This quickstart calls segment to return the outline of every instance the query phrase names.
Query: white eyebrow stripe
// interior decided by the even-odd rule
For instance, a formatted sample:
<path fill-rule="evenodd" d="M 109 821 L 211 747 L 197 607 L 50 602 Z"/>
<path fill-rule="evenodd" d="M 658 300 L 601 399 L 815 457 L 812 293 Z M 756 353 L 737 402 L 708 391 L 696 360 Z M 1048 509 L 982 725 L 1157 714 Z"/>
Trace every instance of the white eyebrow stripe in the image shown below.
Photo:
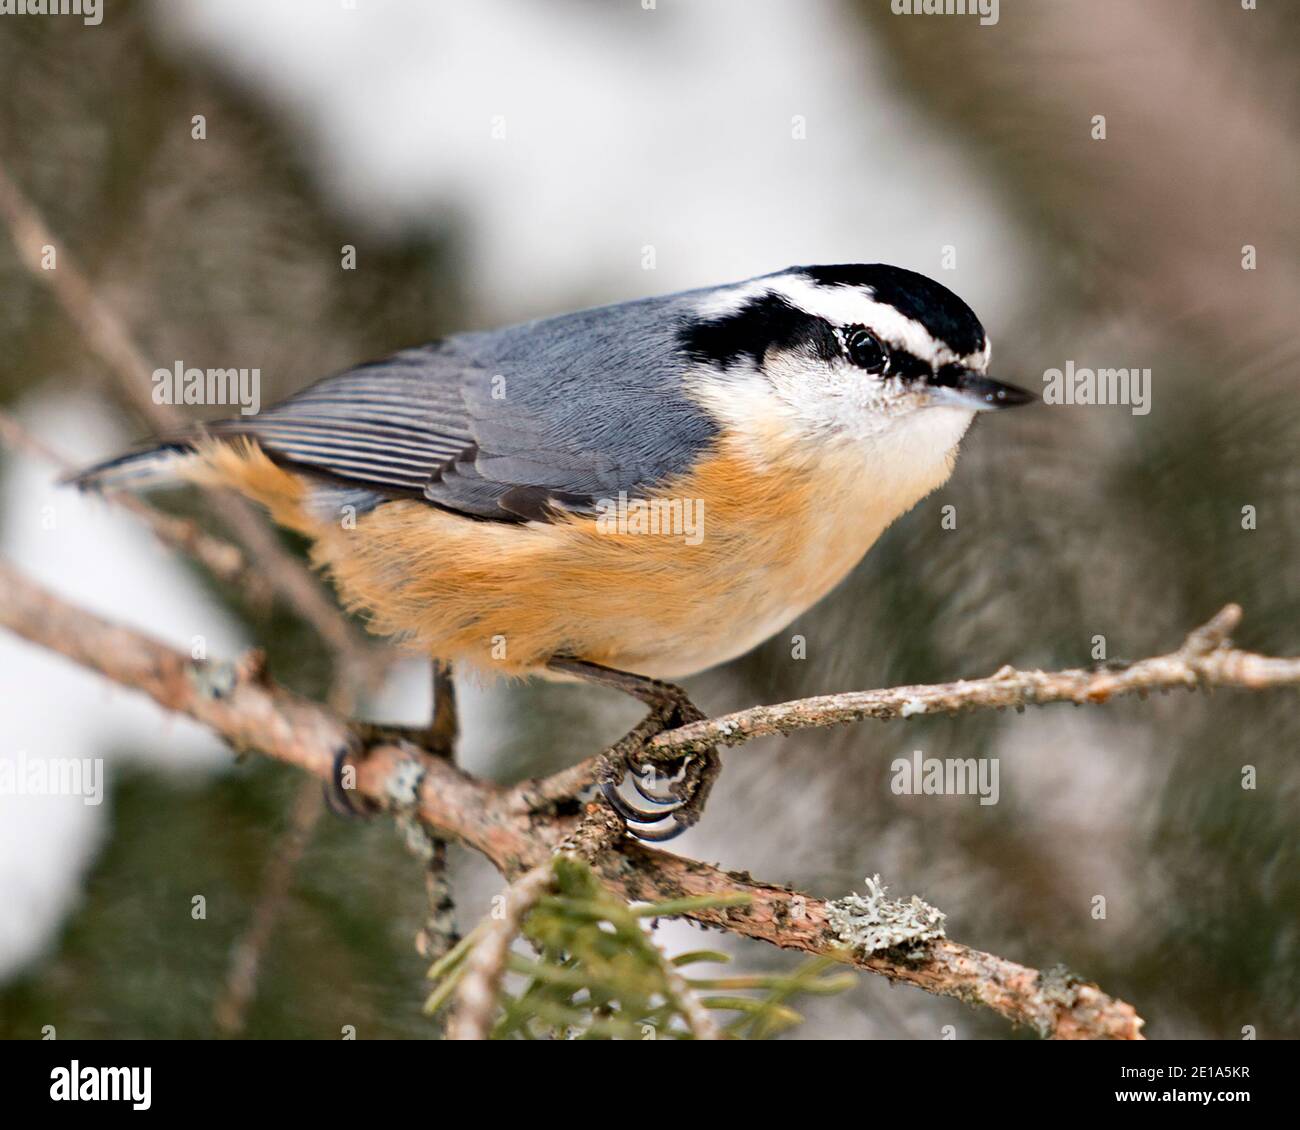
<path fill-rule="evenodd" d="M 869 327 L 889 344 L 901 347 L 917 358 L 933 363 L 943 364 L 956 359 L 951 350 L 936 340 L 921 323 L 903 314 L 890 304 L 876 301 L 868 295 L 867 288 L 849 285 L 821 286 L 799 276 L 786 276 L 771 280 L 776 285 L 775 290 L 805 312 L 825 319 L 836 325 L 862 324 Z"/>
<path fill-rule="evenodd" d="M 864 287 L 845 285 L 824 286 L 797 275 L 786 275 L 753 280 L 710 297 L 697 307 L 697 312 L 706 319 L 715 320 L 736 313 L 752 300 L 768 295 L 780 296 L 805 313 L 822 318 L 836 326 L 861 324 L 869 327 L 889 344 L 902 348 L 916 357 L 937 366 L 955 362 L 966 364 L 981 354 L 959 357 L 945 344 L 936 340 L 921 323 L 903 314 L 891 305 L 873 300 Z"/>
<path fill-rule="evenodd" d="M 694 306 L 696 312 L 704 321 L 716 321 L 737 313 L 753 299 L 762 297 L 773 292 L 772 280 L 768 278 L 761 278 L 734 285 L 719 288 Z"/>
<path fill-rule="evenodd" d="M 968 368 L 982 372 L 986 372 L 991 355 L 991 339 L 985 334 L 983 349 L 959 359 L 959 363 Z"/>

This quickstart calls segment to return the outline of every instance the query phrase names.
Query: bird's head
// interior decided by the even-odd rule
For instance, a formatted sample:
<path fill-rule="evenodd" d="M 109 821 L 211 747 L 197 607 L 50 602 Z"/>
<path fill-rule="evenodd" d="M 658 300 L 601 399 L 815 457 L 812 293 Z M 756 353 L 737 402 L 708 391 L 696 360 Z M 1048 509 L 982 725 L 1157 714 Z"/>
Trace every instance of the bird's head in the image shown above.
<path fill-rule="evenodd" d="M 679 334 L 680 343 L 712 408 L 737 423 L 751 413 L 777 413 L 788 430 L 808 441 L 904 440 L 909 447 L 931 443 L 946 453 L 955 446 L 975 413 L 1028 403 L 1034 395 L 987 376 L 990 347 L 984 329 L 970 308 L 946 287 L 918 273 L 884 264 L 795 267 L 746 282 L 694 293 Z"/>

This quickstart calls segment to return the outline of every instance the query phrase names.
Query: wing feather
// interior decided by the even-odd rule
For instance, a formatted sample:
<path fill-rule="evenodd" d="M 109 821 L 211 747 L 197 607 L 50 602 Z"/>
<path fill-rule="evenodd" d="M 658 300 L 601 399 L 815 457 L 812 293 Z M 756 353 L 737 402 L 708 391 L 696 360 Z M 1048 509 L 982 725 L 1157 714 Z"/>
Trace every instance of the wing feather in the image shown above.
<path fill-rule="evenodd" d="M 326 378 L 256 416 L 235 418 L 208 425 L 213 435 L 254 437 L 273 459 L 385 496 L 418 496 L 437 506 L 473 516 L 499 520 L 543 520 L 556 510 L 590 511 L 601 498 L 643 490 L 688 467 L 718 431 L 715 422 L 684 390 L 683 376 L 689 360 L 680 346 L 681 300 L 670 296 L 553 318 L 488 333 L 458 335 Z"/>

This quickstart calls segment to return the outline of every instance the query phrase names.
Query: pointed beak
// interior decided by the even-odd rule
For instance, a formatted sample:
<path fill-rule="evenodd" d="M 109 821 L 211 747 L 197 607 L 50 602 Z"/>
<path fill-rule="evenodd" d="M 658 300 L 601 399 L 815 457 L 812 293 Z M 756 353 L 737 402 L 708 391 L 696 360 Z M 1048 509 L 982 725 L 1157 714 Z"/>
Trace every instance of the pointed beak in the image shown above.
<path fill-rule="evenodd" d="M 1040 399 L 1033 393 L 995 380 L 958 365 L 946 365 L 928 379 L 932 403 L 953 406 L 976 411 L 989 411 L 1030 403 Z"/>

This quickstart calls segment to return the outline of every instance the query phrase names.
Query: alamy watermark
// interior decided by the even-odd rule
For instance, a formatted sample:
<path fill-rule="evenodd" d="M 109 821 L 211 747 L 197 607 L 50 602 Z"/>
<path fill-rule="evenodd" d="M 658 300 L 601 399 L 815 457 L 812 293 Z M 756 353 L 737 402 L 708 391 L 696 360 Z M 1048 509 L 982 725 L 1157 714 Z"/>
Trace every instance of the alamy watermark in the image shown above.
<path fill-rule="evenodd" d="M 1129 405 L 1134 416 L 1148 414 L 1151 407 L 1151 368 L 1096 368 L 1079 367 L 1071 360 L 1067 360 L 1064 369 L 1050 368 L 1044 371 L 1042 379 L 1044 383 L 1043 402 L 1047 404 L 1092 405 Z"/>
<path fill-rule="evenodd" d="M 29 758 L 25 751 L 21 751 L 14 757 L 0 758 L 0 795 L 35 796 L 80 796 L 88 807 L 102 804 L 104 791 L 104 764 L 101 758 Z"/>
<path fill-rule="evenodd" d="M 897 758 L 891 764 L 891 791 L 896 795 L 978 795 L 980 805 L 989 806 L 996 804 L 1000 796 L 999 773 L 999 760 L 995 758 L 926 758 L 921 750 L 914 750 L 911 759 Z"/>
<path fill-rule="evenodd" d="M 35 16 L 46 15 L 65 16 L 70 15 L 81 16 L 85 25 L 96 26 L 102 22 L 102 0 L 0 0 L 0 15 L 24 15 Z"/>
<path fill-rule="evenodd" d="M 151 1067 L 94 1067 L 73 1059 L 68 1066 L 55 1067 L 50 1073 L 51 1083 L 48 1095 L 53 1102 L 69 1101 L 130 1102 L 134 1110 L 148 1110 L 151 1106 Z"/>
<path fill-rule="evenodd" d="M 260 391 L 261 377 L 260 369 L 233 368 L 213 369 L 186 368 L 182 361 L 177 361 L 172 368 L 157 368 L 152 375 L 153 384 L 152 397 L 154 404 L 181 405 L 214 405 L 237 406 L 242 415 L 256 415 L 260 409 L 261 399 Z"/>
<path fill-rule="evenodd" d="M 705 505 L 703 498 L 676 498 L 630 499 L 625 491 L 620 491 L 617 499 L 601 499 L 597 501 L 597 531 L 603 534 L 639 534 L 659 536 L 680 537 L 686 545 L 695 546 L 703 541 Z"/>
<path fill-rule="evenodd" d="M 891 11 L 896 15 L 978 15 L 980 26 L 991 26 L 997 24 L 999 17 L 999 0 L 891 0 Z"/>

